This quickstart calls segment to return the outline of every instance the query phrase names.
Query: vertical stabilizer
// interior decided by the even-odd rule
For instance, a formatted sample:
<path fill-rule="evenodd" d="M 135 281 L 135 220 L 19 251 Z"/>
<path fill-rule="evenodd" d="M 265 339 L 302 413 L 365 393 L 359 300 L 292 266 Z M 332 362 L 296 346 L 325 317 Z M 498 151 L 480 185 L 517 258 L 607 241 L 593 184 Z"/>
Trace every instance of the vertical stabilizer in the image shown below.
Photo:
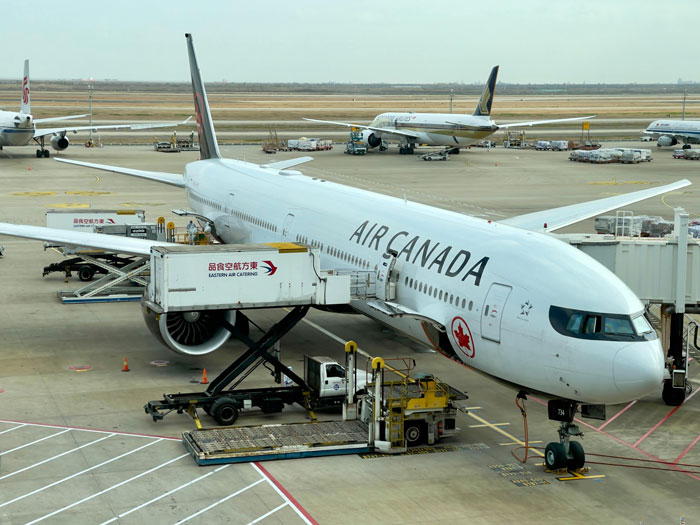
<path fill-rule="evenodd" d="M 491 111 L 492 104 L 499 67 L 500 66 L 495 66 L 492 70 L 485 86 L 478 104 L 473 114 L 476 116 L 489 116 Z"/>
<path fill-rule="evenodd" d="M 24 65 L 24 73 L 22 83 L 22 91 L 20 112 L 24 114 L 31 114 L 30 105 L 30 95 L 29 72 L 29 60 L 25 60 Z"/>
<path fill-rule="evenodd" d="M 201 77 L 195 53 L 191 34 L 185 34 L 187 41 L 195 108 L 197 127 L 199 137 L 200 157 L 202 160 L 214 158 L 221 158 L 211 117 L 205 90 Z"/>

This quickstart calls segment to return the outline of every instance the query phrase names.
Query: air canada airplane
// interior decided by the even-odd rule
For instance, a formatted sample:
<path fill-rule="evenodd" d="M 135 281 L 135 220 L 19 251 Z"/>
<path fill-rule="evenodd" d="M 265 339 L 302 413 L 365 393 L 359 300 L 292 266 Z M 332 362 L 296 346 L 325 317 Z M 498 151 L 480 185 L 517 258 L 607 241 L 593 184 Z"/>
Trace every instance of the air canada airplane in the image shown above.
<path fill-rule="evenodd" d="M 312 159 L 305 157 L 261 165 L 221 157 L 190 34 L 186 34 L 200 146 L 201 160 L 187 164 L 183 175 L 56 159 L 68 163 L 132 176 L 184 188 L 193 211 L 211 221 L 217 236 L 227 243 L 298 241 L 320 247 L 322 268 L 376 271 L 378 283 L 394 283 L 395 296 L 351 303 L 353 309 L 435 349 L 454 360 L 526 393 L 541 393 L 574 407 L 560 427 L 560 442 L 548 444 L 546 456 L 550 467 L 583 466 L 584 454 L 580 443 L 568 439 L 577 432 L 572 416 L 579 404 L 615 404 L 635 399 L 660 389 L 664 371 L 664 358 L 659 340 L 644 316 L 644 307 L 630 289 L 605 267 L 578 250 L 547 233 L 603 212 L 686 186 L 687 180 L 628 194 L 532 213 L 495 222 L 305 176 L 291 167 Z M 187 355 L 204 355 L 222 346 L 231 334 L 223 328 L 209 330 L 212 320 L 224 317 L 233 324 L 236 311 L 168 313 L 157 317 L 144 307 L 146 323 L 170 349 Z M 58 242 L 67 245 L 92 247 L 128 254 L 149 255 L 152 246 L 169 243 L 0 222 L 0 234 Z M 182 322 L 202 326 L 200 339 L 182 339 L 180 335 Z"/>
<path fill-rule="evenodd" d="M 683 149 L 687 149 L 691 148 L 691 144 L 696 144 L 700 143 L 700 121 L 690 120 L 656 120 L 649 124 L 649 125 L 643 133 L 651 136 L 657 139 L 657 145 L 660 147 L 677 145 L 680 142 L 684 142 Z"/>
<path fill-rule="evenodd" d="M 180 123 L 154 124 L 135 124 L 63 127 L 36 129 L 36 124 L 74 119 L 88 116 L 86 114 L 38 119 L 34 119 L 31 113 L 31 96 L 29 76 L 29 61 L 25 59 L 22 86 L 20 112 L 0 111 L 0 151 L 6 146 L 27 146 L 32 140 L 40 147 L 35 151 L 38 158 L 49 157 L 49 150 L 45 148 L 45 137 L 50 137 L 49 141 L 53 149 L 57 151 L 65 150 L 69 145 L 69 140 L 66 134 L 70 132 L 127 129 L 146 129 L 171 126 L 186 123 L 188 119 Z"/>
<path fill-rule="evenodd" d="M 387 149 L 386 140 L 399 141 L 399 154 L 413 154 L 416 144 L 425 144 L 431 146 L 443 146 L 453 149 L 471 145 L 486 138 L 499 130 L 517 127 L 524 127 L 542 124 L 577 121 L 592 118 L 596 115 L 582 117 L 514 123 L 498 125 L 490 118 L 491 109 L 499 66 L 495 66 L 492 70 L 479 101 L 472 115 L 447 113 L 384 113 L 376 116 L 369 126 L 353 123 L 337 122 L 303 118 L 307 121 L 344 126 L 363 130 L 362 139 L 372 148 L 378 148 L 382 151 Z"/>

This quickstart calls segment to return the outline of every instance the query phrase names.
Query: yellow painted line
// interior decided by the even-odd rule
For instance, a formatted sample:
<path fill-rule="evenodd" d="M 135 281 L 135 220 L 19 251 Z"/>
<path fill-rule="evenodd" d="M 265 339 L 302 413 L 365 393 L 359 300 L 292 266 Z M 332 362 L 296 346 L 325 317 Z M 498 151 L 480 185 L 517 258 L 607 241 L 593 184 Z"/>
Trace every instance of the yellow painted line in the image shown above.
<path fill-rule="evenodd" d="M 56 192 L 51 191 L 37 192 L 38 191 L 33 192 L 29 191 L 30 192 L 21 192 L 13 193 L 10 195 L 21 196 L 27 196 L 34 197 L 47 196 L 56 195 Z"/>
<path fill-rule="evenodd" d="M 57 203 L 53 204 L 47 204 L 43 205 L 43 207 L 52 208 L 90 208 L 90 204 L 74 203 Z"/>
<path fill-rule="evenodd" d="M 95 182 L 98 183 L 99 183 L 100 179 L 99 176 L 95 175 Z"/>
<path fill-rule="evenodd" d="M 586 476 L 579 474 L 575 472 L 570 472 L 571 476 L 563 477 L 556 477 L 560 481 L 582 480 L 589 479 L 596 479 L 605 478 L 607 475 L 596 475 Z"/>
<path fill-rule="evenodd" d="M 474 428 L 493 427 L 497 427 L 508 426 L 511 424 L 507 422 L 503 422 L 505 423 L 491 423 L 475 425 L 469 425 L 469 428 Z"/>
<path fill-rule="evenodd" d="M 166 204 L 167 203 L 161 202 L 155 202 L 147 203 L 149 202 L 140 203 L 132 202 L 128 202 L 126 203 L 121 203 L 120 206 L 128 208 L 135 208 L 153 206 L 161 206 Z"/>
<path fill-rule="evenodd" d="M 465 407 L 462 409 L 467 410 L 478 410 L 483 408 L 478 406 L 477 406 L 475 407 Z"/>
<path fill-rule="evenodd" d="M 653 183 L 650 181 L 638 180 L 622 181 L 618 181 L 613 176 L 611 181 L 589 181 L 588 184 L 591 185 L 648 185 Z"/>
<path fill-rule="evenodd" d="M 506 442 L 504 443 L 499 443 L 500 446 L 507 446 L 518 445 L 521 443 L 515 442 Z M 543 443 L 543 441 L 539 440 L 537 441 L 529 441 L 530 446 L 531 445 L 534 444 Z"/>
<path fill-rule="evenodd" d="M 519 439 L 498 427 L 493 425 L 479 416 L 470 412 L 466 415 L 476 420 L 495 431 L 508 438 L 512 440 L 517 444 L 525 447 L 525 443 Z M 536 449 L 529 449 L 535 453 L 544 458 L 544 453 Z"/>
<path fill-rule="evenodd" d="M 64 194 L 69 195 L 93 196 L 105 195 L 112 194 L 112 192 L 102 191 L 68 191 Z"/>

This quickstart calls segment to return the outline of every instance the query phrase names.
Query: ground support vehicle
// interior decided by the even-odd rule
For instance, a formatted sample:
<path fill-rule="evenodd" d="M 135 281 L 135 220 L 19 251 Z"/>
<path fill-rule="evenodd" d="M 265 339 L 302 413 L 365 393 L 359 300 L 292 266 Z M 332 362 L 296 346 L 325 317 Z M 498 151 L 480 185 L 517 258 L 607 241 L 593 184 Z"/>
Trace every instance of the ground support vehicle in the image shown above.
<path fill-rule="evenodd" d="M 72 272 L 76 272 L 79 279 L 84 282 L 91 281 L 96 274 L 106 275 L 109 271 L 103 266 L 91 263 L 87 261 L 82 257 L 75 257 L 45 266 L 43 270 L 42 277 L 54 272 L 60 272 L 65 274 L 66 279 L 72 276 Z M 121 268 L 133 262 L 134 258 L 130 257 L 122 257 L 116 254 L 102 253 L 92 255 L 94 258 L 110 265 L 116 268 Z"/>
<path fill-rule="evenodd" d="M 425 161 L 445 161 L 449 159 L 449 151 L 441 151 L 439 152 L 432 152 L 420 155 L 419 158 Z"/>

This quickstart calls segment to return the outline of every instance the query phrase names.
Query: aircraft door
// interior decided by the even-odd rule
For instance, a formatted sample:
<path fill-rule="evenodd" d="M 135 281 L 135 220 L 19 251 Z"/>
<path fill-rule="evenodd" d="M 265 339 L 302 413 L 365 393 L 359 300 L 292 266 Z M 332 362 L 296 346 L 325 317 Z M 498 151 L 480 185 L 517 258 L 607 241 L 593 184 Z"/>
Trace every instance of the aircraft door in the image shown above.
<path fill-rule="evenodd" d="M 293 223 L 295 215 L 290 212 L 286 217 L 282 227 L 281 238 L 282 241 L 286 241 L 290 240 L 291 227 Z"/>
<path fill-rule="evenodd" d="M 499 343 L 501 339 L 501 321 L 506 302 L 512 289 L 510 286 L 497 283 L 493 283 L 488 292 L 483 307 L 483 312 L 481 316 L 481 334 L 483 338 Z"/>

